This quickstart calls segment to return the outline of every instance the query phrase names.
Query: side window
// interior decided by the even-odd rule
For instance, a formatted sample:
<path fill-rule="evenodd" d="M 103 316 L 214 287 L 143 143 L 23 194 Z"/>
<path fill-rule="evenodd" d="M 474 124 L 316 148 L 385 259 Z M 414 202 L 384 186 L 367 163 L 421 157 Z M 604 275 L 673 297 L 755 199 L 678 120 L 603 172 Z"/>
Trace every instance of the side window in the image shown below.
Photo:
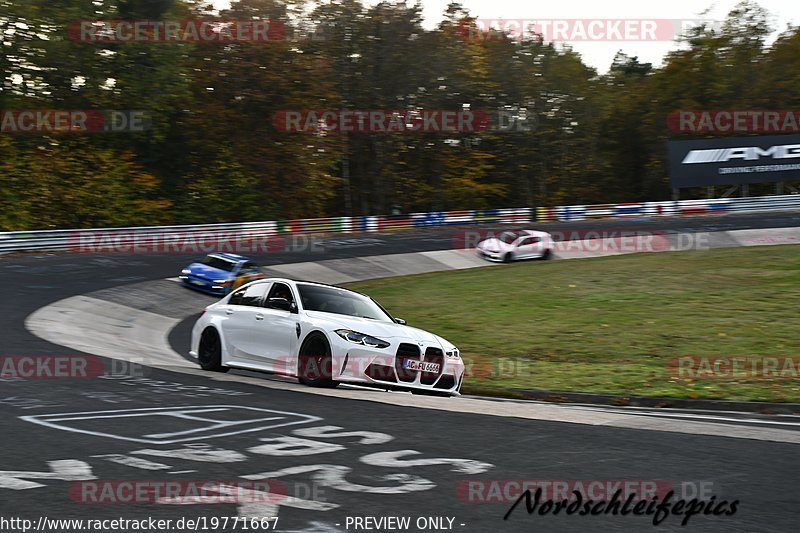
<path fill-rule="evenodd" d="M 541 242 L 541 238 L 537 237 L 533 237 L 530 239 L 530 243 L 533 244 L 535 244 Z"/>
<path fill-rule="evenodd" d="M 267 283 L 258 283 L 238 291 L 232 295 L 229 301 L 229 305 L 259 306 L 268 285 Z"/>
<path fill-rule="evenodd" d="M 519 242 L 518 246 L 524 246 L 529 245 L 533 243 L 533 239 L 531 238 L 524 238 Z"/>
<path fill-rule="evenodd" d="M 290 303 L 294 301 L 291 290 L 290 290 L 289 286 L 283 283 L 274 283 L 268 295 L 267 300 L 274 298 L 283 298 L 289 301 Z"/>
<path fill-rule="evenodd" d="M 232 294 L 228 302 L 228 305 L 242 305 L 242 301 L 244 294 L 245 290 L 239 290 Z"/>

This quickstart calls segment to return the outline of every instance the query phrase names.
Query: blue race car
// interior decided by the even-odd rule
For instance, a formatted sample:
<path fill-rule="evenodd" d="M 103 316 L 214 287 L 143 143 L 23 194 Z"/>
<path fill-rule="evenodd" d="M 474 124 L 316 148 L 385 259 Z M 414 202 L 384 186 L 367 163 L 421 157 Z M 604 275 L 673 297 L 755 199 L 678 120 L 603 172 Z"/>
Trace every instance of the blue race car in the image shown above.
<path fill-rule="evenodd" d="M 265 277 L 255 262 L 248 258 L 240 255 L 227 253 L 214 253 L 208 255 L 200 261 L 192 263 L 183 269 L 179 278 L 182 284 L 193 289 L 216 295 L 225 295 L 244 284 L 257 279 L 261 279 Z"/>

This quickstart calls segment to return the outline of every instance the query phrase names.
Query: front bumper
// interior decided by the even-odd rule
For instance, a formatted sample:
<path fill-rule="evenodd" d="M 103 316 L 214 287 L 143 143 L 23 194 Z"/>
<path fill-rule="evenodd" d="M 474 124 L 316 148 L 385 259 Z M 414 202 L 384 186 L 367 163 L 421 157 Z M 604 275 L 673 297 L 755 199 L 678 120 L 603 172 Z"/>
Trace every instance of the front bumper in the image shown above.
<path fill-rule="evenodd" d="M 475 254 L 484 259 L 491 261 L 500 262 L 504 262 L 504 257 L 507 252 L 500 252 L 488 251 L 477 249 Z"/>
<path fill-rule="evenodd" d="M 218 295 L 226 295 L 230 288 L 232 283 L 232 281 L 222 284 L 215 283 L 212 281 L 197 277 L 190 274 L 188 275 L 180 275 L 179 278 L 183 286 L 209 294 Z"/>
<path fill-rule="evenodd" d="M 462 385 L 465 368 L 460 356 L 448 356 L 437 343 L 421 343 L 408 339 L 391 339 L 392 345 L 384 350 L 365 347 L 339 346 L 346 351 L 344 356 L 335 359 L 333 372 L 335 380 L 343 382 L 366 384 L 389 389 L 424 391 L 453 395 L 457 395 Z M 438 371 L 426 371 L 406 368 L 408 360 L 438 364 Z"/>

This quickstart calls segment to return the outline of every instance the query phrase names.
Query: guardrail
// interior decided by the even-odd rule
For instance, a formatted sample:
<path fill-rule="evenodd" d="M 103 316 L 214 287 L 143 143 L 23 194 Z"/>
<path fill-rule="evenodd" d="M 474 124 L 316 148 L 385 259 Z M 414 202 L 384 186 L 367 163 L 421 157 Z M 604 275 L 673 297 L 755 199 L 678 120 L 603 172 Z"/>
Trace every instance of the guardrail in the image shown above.
<path fill-rule="evenodd" d="M 151 249 L 170 250 L 170 245 L 191 249 L 200 248 L 187 245 L 195 241 L 257 242 L 269 248 L 267 240 L 282 236 L 390 231 L 418 228 L 483 224 L 524 224 L 531 221 L 533 210 L 529 208 L 507 209 L 470 210 L 444 212 L 428 212 L 397 215 L 322 218 L 222 224 L 135 227 L 29 231 L 0 233 L 0 253 L 21 251 L 67 250 L 76 252 L 112 248 L 118 250 L 128 245 Z"/>
<path fill-rule="evenodd" d="M 541 222 L 550 221 L 568 222 L 598 218 L 612 218 L 688 216 L 734 212 L 755 212 L 800 210 L 800 195 L 783 195 L 777 196 L 688 200 L 590 205 L 579 205 L 536 208 L 536 220 Z"/>
<path fill-rule="evenodd" d="M 565 222 L 601 218 L 621 218 L 685 216 L 732 212 L 755 212 L 800 210 L 800 195 L 775 196 L 610 204 L 525 208 L 425 212 L 397 215 L 342 217 L 219 224 L 56 230 L 0 233 L 0 252 L 59 250 L 86 251 L 105 242 L 122 243 L 167 248 L 172 244 L 184 246 L 193 239 L 246 239 L 256 240 L 291 235 L 312 235 L 340 233 L 380 232 L 418 228 L 488 224 L 525 224 L 533 221 L 542 222 L 560 221 Z"/>

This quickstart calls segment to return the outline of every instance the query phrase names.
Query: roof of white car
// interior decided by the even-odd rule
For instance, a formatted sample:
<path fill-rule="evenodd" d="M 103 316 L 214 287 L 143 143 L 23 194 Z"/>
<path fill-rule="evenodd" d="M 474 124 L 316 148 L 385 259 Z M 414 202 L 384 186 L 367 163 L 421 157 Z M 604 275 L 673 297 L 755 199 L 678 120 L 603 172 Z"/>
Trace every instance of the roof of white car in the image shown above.
<path fill-rule="evenodd" d="M 305 280 L 299 280 L 287 278 L 279 278 L 267 278 L 256 281 L 259 282 L 278 282 L 298 284 L 314 285 L 319 286 L 328 287 L 332 287 L 337 289 L 346 290 L 350 292 L 358 292 L 346 288 L 324 283 Z"/>
<path fill-rule="evenodd" d="M 548 233 L 543 231 L 526 229 L 527 230 L 521 230 L 521 233 L 525 233 L 532 236 L 538 236 L 540 237 L 545 236 L 550 234 Z"/>
<path fill-rule="evenodd" d="M 297 283 L 301 283 L 319 285 L 328 285 L 326 284 L 317 282 L 302 280 L 297 280 L 288 278 L 274 277 L 264 278 L 256 281 L 261 282 L 272 282 Z"/>

